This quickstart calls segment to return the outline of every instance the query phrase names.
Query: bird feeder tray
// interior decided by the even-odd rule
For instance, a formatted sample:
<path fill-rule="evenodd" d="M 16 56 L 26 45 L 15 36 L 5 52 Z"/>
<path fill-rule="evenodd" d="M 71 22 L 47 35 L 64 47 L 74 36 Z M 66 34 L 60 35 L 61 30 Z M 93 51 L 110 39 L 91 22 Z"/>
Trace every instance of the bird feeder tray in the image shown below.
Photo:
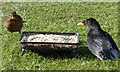
<path fill-rule="evenodd" d="M 67 50 L 76 49 L 79 43 L 79 35 L 78 33 L 74 33 L 60 32 L 22 32 L 19 40 L 19 43 L 22 49 L 38 50 L 42 51 L 42 50 L 46 51 L 47 50 Z"/>

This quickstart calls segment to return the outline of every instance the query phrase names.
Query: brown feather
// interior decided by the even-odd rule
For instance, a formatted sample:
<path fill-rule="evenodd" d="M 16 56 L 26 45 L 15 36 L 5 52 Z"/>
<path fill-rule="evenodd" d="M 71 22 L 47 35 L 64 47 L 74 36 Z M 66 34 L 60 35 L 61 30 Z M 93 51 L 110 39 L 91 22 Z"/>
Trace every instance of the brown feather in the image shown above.
<path fill-rule="evenodd" d="M 20 32 L 23 26 L 23 21 L 21 17 L 22 16 L 17 15 L 15 11 L 11 12 L 10 11 L 9 15 L 4 22 L 4 25 L 8 30 L 9 31 L 12 33 L 13 32 Z"/>

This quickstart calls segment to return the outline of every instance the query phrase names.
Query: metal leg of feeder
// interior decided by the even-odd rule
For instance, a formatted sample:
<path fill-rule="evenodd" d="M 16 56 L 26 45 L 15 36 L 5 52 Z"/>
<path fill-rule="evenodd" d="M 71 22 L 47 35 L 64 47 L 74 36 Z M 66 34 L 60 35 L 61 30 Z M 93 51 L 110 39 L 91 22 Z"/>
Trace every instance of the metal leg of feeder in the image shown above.
<path fill-rule="evenodd" d="M 73 49 L 72 54 L 74 58 L 76 54 L 76 49 Z"/>
<path fill-rule="evenodd" d="M 25 51 L 26 50 L 22 48 L 21 52 L 22 50 L 22 57 L 24 55 Z"/>

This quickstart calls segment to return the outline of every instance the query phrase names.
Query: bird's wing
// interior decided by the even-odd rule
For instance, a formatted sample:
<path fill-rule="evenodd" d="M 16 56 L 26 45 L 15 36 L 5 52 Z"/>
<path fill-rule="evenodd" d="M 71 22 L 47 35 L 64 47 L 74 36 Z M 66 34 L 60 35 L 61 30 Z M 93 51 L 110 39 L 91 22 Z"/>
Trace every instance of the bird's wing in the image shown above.
<path fill-rule="evenodd" d="M 116 45 L 114 41 L 111 37 L 110 35 L 105 32 L 100 32 L 100 34 L 98 34 L 88 35 L 87 42 L 89 48 L 92 53 L 102 60 L 105 59 L 110 59 L 119 58 L 120 56 L 120 54 Z"/>
<path fill-rule="evenodd" d="M 20 15 L 16 15 L 15 19 L 16 17 L 16 20 L 23 21 L 21 16 Z"/>
<path fill-rule="evenodd" d="M 119 51 L 117 45 L 116 44 L 110 35 L 106 32 L 105 31 L 105 36 L 110 43 L 113 49 L 117 49 L 115 50 Z"/>
<path fill-rule="evenodd" d="M 104 38 L 103 43 L 102 45 L 105 56 L 107 59 L 111 59 L 120 58 L 120 53 L 116 44 L 110 35 L 106 32 L 103 33 L 105 33 L 104 36 L 105 34 Z"/>
<path fill-rule="evenodd" d="M 96 56 L 100 59 L 102 60 L 103 58 L 102 54 L 100 57 L 100 53 L 102 50 L 102 38 L 98 36 L 100 35 L 92 35 L 89 33 L 87 37 L 87 44 L 90 51 Z"/>
<path fill-rule="evenodd" d="M 27 21 L 23 21 L 22 17 L 19 15 L 17 15 L 17 19 L 23 22 L 23 23 Z"/>

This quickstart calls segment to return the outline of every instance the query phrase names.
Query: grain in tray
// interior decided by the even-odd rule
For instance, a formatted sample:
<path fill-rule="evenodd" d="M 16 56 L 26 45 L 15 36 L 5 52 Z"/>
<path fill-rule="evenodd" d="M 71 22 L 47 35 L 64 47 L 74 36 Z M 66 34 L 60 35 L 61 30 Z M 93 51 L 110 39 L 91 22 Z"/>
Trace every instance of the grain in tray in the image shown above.
<path fill-rule="evenodd" d="M 59 35 L 47 34 L 43 35 L 45 34 L 35 34 L 37 35 L 24 36 L 22 39 L 22 41 L 33 42 L 51 42 L 64 43 L 77 43 L 77 36 L 73 36 L 72 34 L 71 36 Z"/>

